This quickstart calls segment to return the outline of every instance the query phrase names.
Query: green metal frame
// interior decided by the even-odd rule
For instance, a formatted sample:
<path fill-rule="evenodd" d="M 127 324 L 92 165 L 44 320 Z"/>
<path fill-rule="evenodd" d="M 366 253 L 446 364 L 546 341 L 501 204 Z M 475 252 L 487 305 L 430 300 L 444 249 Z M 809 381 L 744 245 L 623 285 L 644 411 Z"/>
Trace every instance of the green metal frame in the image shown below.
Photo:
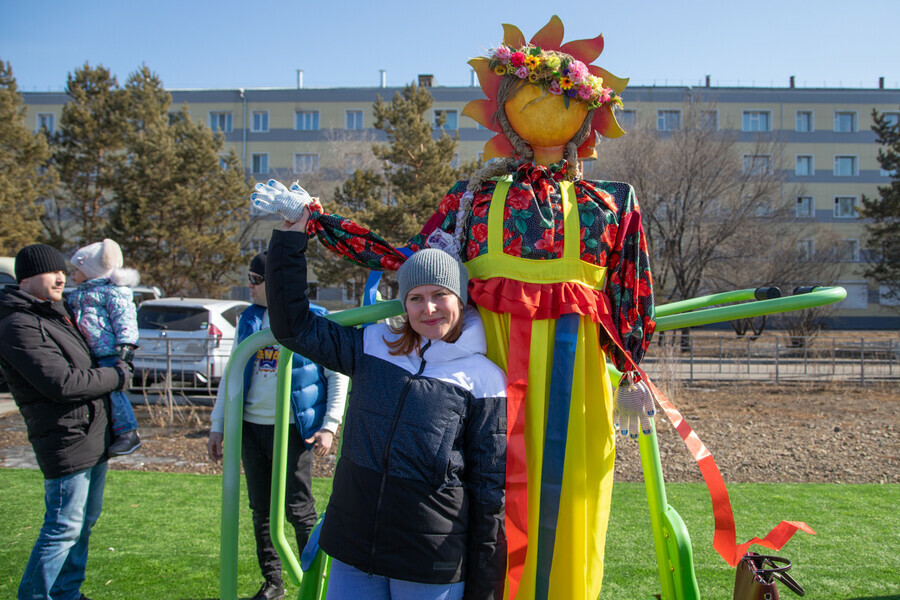
<path fill-rule="evenodd" d="M 235 348 L 226 370 L 225 384 L 225 434 L 220 559 L 220 599 L 237 600 L 238 531 L 243 368 L 259 348 L 278 343 L 268 329 L 250 336 Z M 661 600 L 699 600 L 700 596 L 694 568 L 690 537 L 682 518 L 667 502 L 655 427 L 650 435 L 640 435 L 639 446 L 661 587 Z M 842 287 L 819 287 L 806 294 L 755 301 L 754 289 L 737 290 L 663 305 L 656 309 L 657 332 L 820 306 L 838 302 L 847 296 Z M 271 529 L 273 543 L 291 580 L 301 586 L 298 600 L 324 600 L 327 588 L 328 558 L 321 553 L 308 572 L 320 574 L 316 581 L 304 580 L 302 570 L 284 535 L 284 498 L 286 478 L 287 434 L 289 425 L 290 351 L 282 347 L 278 367 L 278 401 L 276 407 L 275 447 L 272 484 Z M 328 315 L 330 320 L 350 326 L 373 322 L 402 314 L 402 306 L 398 299 Z M 618 371 L 610 367 L 613 381 L 618 381 Z M 741 304 L 714 306 L 734 302 Z"/>

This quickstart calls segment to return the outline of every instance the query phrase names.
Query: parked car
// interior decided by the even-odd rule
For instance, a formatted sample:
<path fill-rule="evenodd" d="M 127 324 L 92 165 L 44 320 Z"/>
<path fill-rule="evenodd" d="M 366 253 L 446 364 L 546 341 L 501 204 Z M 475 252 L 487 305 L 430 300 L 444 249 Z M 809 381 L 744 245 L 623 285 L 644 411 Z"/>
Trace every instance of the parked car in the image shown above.
<path fill-rule="evenodd" d="M 0 288 L 16 284 L 15 273 L 14 269 L 15 261 L 14 257 L 0 257 Z"/>
<path fill-rule="evenodd" d="M 138 307 L 144 301 L 152 299 L 158 299 L 164 297 L 162 289 L 156 286 L 134 286 L 132 289 L 134 302 Z M 76 289 L 76 286 L 67 285 L 64 289 L 63 295 L 66 299 L 70 293 Z"/>
<path fill-rule="evenodd" d="M 205 388 L 209 390 L 216 388 L 223 375 L 234 343 L 238 318 L 249 303 L 244 301 L 197 298 L 165 298 L 145 301 L 138 307 L 139 346 L 134 357 L 135 371 L 132 386 L 138 388 L 166 382 L 178 389 Z"/>

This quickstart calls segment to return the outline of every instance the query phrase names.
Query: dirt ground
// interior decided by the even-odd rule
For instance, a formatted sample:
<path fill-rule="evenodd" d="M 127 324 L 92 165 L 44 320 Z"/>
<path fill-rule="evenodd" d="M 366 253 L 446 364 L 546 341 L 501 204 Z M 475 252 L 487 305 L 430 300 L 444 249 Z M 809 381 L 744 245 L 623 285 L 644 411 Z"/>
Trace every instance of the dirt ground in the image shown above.
<path fill-rule="evenodd" d="M 683 387 L 670 396 L 711 451 L 726 482 L 900 483 L 900 392 L 896 385 L 816 384 L 776 385 L 757 384 L 714 384 Z M 135 407 L 144 446 L 132 455 L 110 460 L 111 469 L 221 474 L 221 464 L 211 463 L 206 454 L 209 406 L 184 406 L 168 414 L 162 407 Z M 700 473 L 677 433 L 665 417 L 656 417 L 665 481 L 701 481 Z M 13 412 L 0 417 L 0 467 L 35 466 L 21 416 Z M 616 481 L 642 481 L 637 444 L 620 437 L 617 448 Z M 314 460 L 314 476 L 331 476 L 335 455 Z"/>

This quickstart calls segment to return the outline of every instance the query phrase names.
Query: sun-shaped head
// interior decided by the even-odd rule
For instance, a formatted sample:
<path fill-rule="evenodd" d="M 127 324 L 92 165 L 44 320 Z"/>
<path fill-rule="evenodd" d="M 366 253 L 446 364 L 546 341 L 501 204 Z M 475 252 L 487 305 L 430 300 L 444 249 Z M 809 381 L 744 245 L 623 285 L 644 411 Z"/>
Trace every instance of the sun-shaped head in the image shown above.
<path fill-rule="evenodd" d="M 503 43 L 486 56 L 468 61 L 478 75 L 481 87 L 487 98 L 471 101 L 462 112 L 487 128 L 498 133 L 485 144 L 484 159 L 521 155 L 516 136 L 531 146 L 547 148 L 567 145 L 576 139 L 577 157 L 582 158 L 596 156 L 594 148 L 597 133 L 611 139 L 625 134 L 614 117 L 614 109 L 622 104 L 620 96 L 628 82 L 590 63 L 600 55 L 604 44 L 602 34 L 593 39 L 578 40 L 562 44 L 564 29 L 562 21 L 554 15 L 545 26 L 527 42 L 518 27 L 505 23 Z"/>

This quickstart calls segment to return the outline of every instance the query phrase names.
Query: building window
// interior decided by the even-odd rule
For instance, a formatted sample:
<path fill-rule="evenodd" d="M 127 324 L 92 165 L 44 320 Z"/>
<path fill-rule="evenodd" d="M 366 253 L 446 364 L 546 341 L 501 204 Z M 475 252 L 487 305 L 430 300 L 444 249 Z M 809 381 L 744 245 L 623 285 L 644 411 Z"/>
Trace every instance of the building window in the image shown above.
<path fill-rule="evenodd" d="M 434 128 L 441 128 L 448 130 L 458 130 L 458 111 L 454 109 L 434 109 Z M 439 123 L 442 116 L 444 117 L 444 122 L 442 126 Z"/>
<path fill-rule="evenodd" d="M 804 262 L 812 260 L 815 250 L 814 239 L 802 239 L 797 241 L 797 251 L 799 260 Z"/>
<path fill-rule="evenodd" d="M 232 123 L 232 112 L 209 112 L 210 122 L 210 127 L 213 131 L 230 132 L 233 130 Z"/>
<path fill-rule="evenodd" d="M 796 200 L 796 205 L 795 214 L 797 218 L 810 218 L 815 216 L 815 212 L 814 198 L 810 196 L 799 196 Z"/>
<path fill-rule="evenodd" d="M 757 217 L 768 217 L 775 213 L 774 212 L 771 201 L 767 199 L 762 199 L 755 202 L 754 212 Z"/>
<path fill-rule="evenodd" d="M 660 131 L 673 131 L 681 129 L 681 112 L 678 110 L 658 110 L 657 115 L 657 129 Z"/>
<path fill-rule="evenodd" d="M 254 153 L 252 156 L 252 174 L 266 174 L 269 172 L 268 159 L 268 153 Z"/>
<path fill-rule="evenodd" d="M 36 117 L 36 131 L 46 130 L 47 133 L 54 133 L 55 114 L 51 113 L 38 113 Z"/>
<path fill-rule="evenodd" d="M 253 255 L 261 253 L 267 251 L 268 243 L 268 238 L 252 238 L 250 241 L 248 251 Z"/>
<path fill-rule="evenodd" d="M 851 133 L 857 131 L 857 117 L 856 112 L 834 112 L 834 132 Z"/>
<path fill-rule="evenodd" d="M 857 166 L 857 156 L 834 156 L 834 169 L 833 174 L 836 176 L 853 176 L 858 175 Z"/>
<path fill-rule="evenodd" d="M 813 132 L 813 111 L 796 111 L 796 132 Z"/>
<path fill-rule="evenodd" d="M 345 157 L 345 175 L 351 175 L 357 170 L 362 168 L 363 160 L 362 154 L 347 154 Z"/>
<path fill-rule="evenodd" d="M 839 240 L 835 248 L 837 262 L 859 262 L 859 240 L 855 239 L 845 239 L 840 241 Z"/>
<path fill-rule="evenodd" d="M 637 121 L 637 111 L 633 109 L 619 111 L 616 117 L 618 123 L 624 128 L 632 128 L 636 127 Z"/>
<path fill-rule="evenodd" d="M 714 131 L 718 130 L 718 112 L 715 110 L 702 110 L 699 117 L 698 126 L 700 129 Z"/>
<path fill-rule="evenodd" d="M 894 112 L 884 112 L 883 116 L 885 120 L 888 125 L 893 127 L 897 126 L 897 125 L 900 120 L 900 113 Z"/>
<path fill-rule="evenodd" d="M 834 218 L 857 218 L 856 203 L 856 197 L 835 197 L 834 204 Z"/>
<path fill-rule="evenodd" d="M 319 155 L 312 153 L 295 153 L 293 170 L 295 174 L 313 173 L 319 171 Z"/>
<path fill-rule="evenodd" d="M 348 130 L 363 130 L 363 110 L 347 110 L 345 114 L 345 128 Z"/>
<path fill-rule="evenodd" d="M 768 155 L 743 155 L 743 173 L 756 176 L 770 173 L 772 169 L 771 162 L 771 157 Z"/>
<path fill-rule="evenodd" d="M 295 111 L 295 130 L 306 131 L 319 130 L 319 111 Z"/>
<path fill-rule="evenodd" d="M 814 172 L 813 156 L 809 155 L 800 155 L 796 157 L 796 165 L 795 174 L 798 176 L 812 176 Z"/>
<path fill-rule="evenodd" d="M 771 131 L 771 115 L 770 111 L 743 111 L 742 126 L 742 130 L 746 132 L 766 132 Z"/>
<path fill-rule="evenodd" d="M 251 130 L 254 132 L 269 132 L 269 115 L 268 111 L 252 111 L 252 121 Z"/>

